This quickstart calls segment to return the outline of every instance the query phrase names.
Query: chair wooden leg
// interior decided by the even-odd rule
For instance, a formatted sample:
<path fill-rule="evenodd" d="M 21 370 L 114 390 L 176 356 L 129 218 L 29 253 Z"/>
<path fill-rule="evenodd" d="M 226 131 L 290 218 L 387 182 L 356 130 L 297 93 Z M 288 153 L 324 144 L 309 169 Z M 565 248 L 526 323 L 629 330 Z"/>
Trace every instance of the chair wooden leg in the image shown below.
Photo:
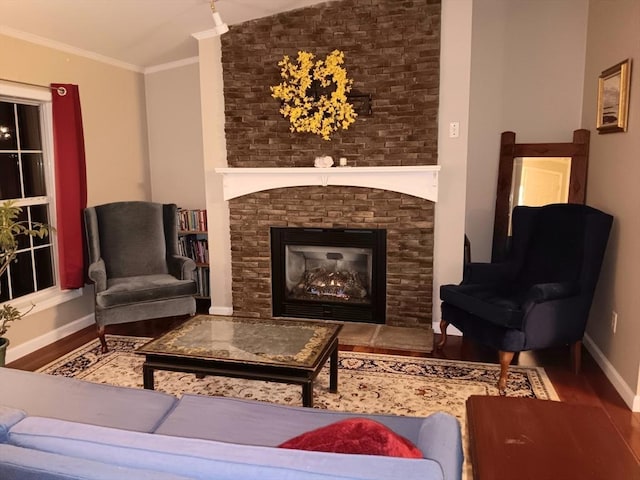
<path fill-rule="evenodd" d="M 449 324 L 448 322 L 443 319 L 442 319 L 440 323 L 441 337 L 439 342 L 437 343 L 436 348 L 437 350 L 441 350 L 446 344 L 447 340 L 447 336 L 446 331 Z"/>
<path fill-rule="evenodd" d="M 582 340 L 579 340 L 571 344 L 571 350 L 572 368 L 574 373 L 577 374 L 580 372 L 581 364 Z"/>
<path fill-rule="evenodd" d="M 515 354 L 515 352 L 499 351 L 500 375 L 497 386 L 499 391 L 500 395 L 505 396 L 506 394 L 506 389 L 508 373 L 508 369 Z"/>
<path fill-rule="evenodd" d="M 101 353 L 104 353 L 103 354 L 108 352 L 108 347 L 106 342 L 105 333 L 105 329 L 104 325 L 102 325 L 97 327 L 98 335 L 101 345 Z"/>

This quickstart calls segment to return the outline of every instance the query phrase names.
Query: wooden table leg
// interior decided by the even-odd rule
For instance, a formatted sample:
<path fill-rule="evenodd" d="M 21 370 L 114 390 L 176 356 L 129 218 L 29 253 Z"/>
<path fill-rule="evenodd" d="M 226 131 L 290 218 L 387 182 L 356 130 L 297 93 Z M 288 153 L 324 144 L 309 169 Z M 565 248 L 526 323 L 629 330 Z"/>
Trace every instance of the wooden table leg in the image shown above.
<path fill-rule="evenodd" d="M 500 374 L 497 387 L 501 396 L 506 396 L 506 390 L 508 373 L 508 369 L 514 357 L 515 352 L 499 351 Z"/>
<path fill-rule="evenodd" d="M 154 369 L 146 364 L 143 364 L 143 384 L 145 389 L 154 390 Z"/>
<path fill-rule="evenodd" d="M 302 389 L 302 393 L 303 407 L 307 407 L 312 408 L 313 406 L 313 380 L 309 380 L 308 382 L 303 384 Z"/>
<path fill-rule="evenodd" d="M 335 347 L 331 353 L 330 362 L 330 387 L 329 389 L 331 393 L 336 393 L 338 390 L 338 344 L 336 343 Z"/>

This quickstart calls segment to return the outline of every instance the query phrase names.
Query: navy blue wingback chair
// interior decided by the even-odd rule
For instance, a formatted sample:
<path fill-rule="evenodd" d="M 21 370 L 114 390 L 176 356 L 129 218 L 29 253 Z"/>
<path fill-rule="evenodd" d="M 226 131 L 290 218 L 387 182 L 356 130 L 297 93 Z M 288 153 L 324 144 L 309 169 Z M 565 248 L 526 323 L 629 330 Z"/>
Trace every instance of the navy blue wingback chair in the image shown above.
<path fill-rule="evenodd" d="M 516 207 L 513 212 L 511 245 L 507 260 L 499 263 L 470 263 L 466 265 L 462 283 L 458 285 L 442 285 L 440 291 L 442 314 L 441 326 L 442 336 L 438 345 L 441 349 L 446 343 L 446 329 L 450 323 L 460 330 L 465 337 L 498 350 L 501 369 L 498 385 L 501 394 L 505 394 L 509 366 L 516 352 L 539 349 L 568 344 L 572 349 L 574 370 L 579 372 L 581 345 L 613 218 L 609 215 L 589 206 L 574 204 L 553 204 L 541 207 Z"/>

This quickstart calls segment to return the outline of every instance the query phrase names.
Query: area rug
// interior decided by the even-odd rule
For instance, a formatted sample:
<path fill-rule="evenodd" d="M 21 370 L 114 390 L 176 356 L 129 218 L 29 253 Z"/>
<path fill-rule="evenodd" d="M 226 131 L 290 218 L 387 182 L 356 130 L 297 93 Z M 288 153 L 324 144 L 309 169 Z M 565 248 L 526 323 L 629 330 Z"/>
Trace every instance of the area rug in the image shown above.
<path fill-rule="evenodd" d="M 392 414 L 411 416 L 426 416 L 437 411 L 445 411 L 457 417 L 460 421 L 467 452 L 465 400 L 471 395 L 499 395 L 496 385 L 500 367 L 496 364 L 477 363 L 416 357 L 383 355 L 341 351 L 339 355 L 339 392 L 334 394 L 329 392 L 329 378 L 328 365 L 323 369 L 314 385 L 314 407 L 349 412 Z M 107 339 L 111 350 L 108 354 L 101 354 L 98 340 L 92 341 L 38 370 L 47 374 L 78 378 L 86 381 L 138 388 L 142 388 L 142 365 L 145 357 L 133 352 L 151 338 L 108 335 Z M 301 406 L 301 387 L 276 383 L 210 376 L 200 379 L 191 374 L 155 371 L 155 385 L 157 390 L 179 396 L 185 393 L 224 396 Z M 556 400 L 558 397 L 543 368 L 510 367 L 507 395 Z M 471 465 L 466 461 L 465 477 L 470 478 Z"/>

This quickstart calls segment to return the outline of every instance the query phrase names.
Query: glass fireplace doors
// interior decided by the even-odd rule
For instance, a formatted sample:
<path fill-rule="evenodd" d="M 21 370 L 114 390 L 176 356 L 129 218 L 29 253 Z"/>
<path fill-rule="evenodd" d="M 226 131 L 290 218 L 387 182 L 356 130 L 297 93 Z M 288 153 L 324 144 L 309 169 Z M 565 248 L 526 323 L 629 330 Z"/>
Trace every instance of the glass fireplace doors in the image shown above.
<path fill-rule="evenodd" d="M 271 228 L 272 267 L 272 296 L 274 317 L 284 316 L 378 323 L 385 323 L 386 269 L 386 231 L 373 229 L 343 229 L 275 228 Z"/>

